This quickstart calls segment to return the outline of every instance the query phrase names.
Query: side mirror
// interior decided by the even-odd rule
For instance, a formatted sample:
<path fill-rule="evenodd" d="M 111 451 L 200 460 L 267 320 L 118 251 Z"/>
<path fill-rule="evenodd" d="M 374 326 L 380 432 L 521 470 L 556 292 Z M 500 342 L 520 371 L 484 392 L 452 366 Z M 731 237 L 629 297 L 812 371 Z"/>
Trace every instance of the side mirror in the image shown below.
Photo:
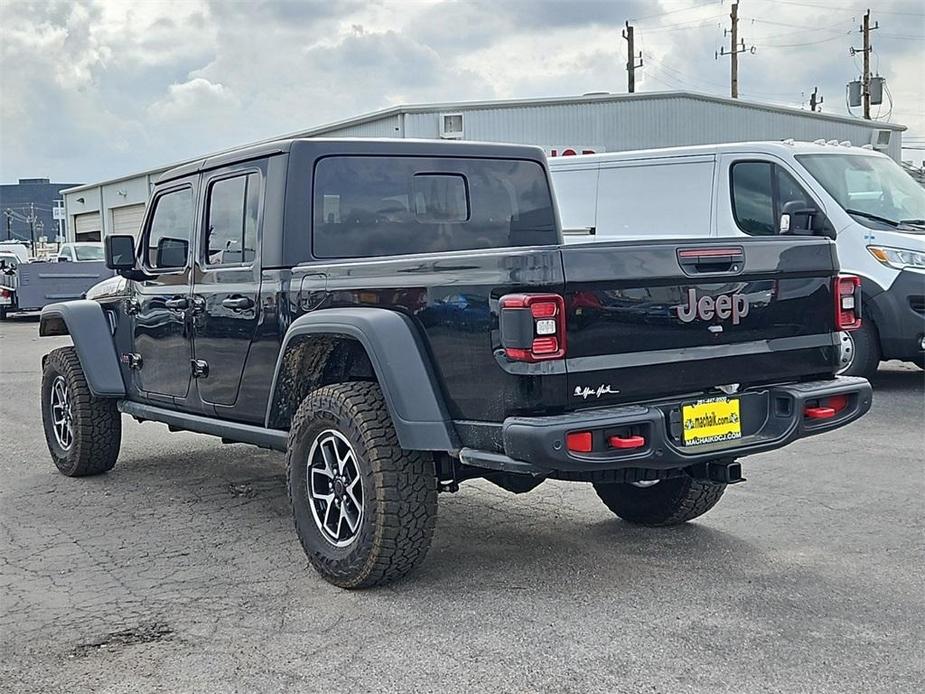
<path fill-rule="evenodd" d="M 166 237 L 159 240 L 156 249 L 155 263 L 158 268 L 181 268 L 185 266 L 187 261 L 189 246 L 188 240 Z"/>
<path fill-rule="evenodd" d="M 135 267 L 135 252 L 134 237 L 130 235 L 109 235 L 104 240 L 104 249 L 105 261 L 107 268 L 120 272 L 133 270 Z"/>
<path fill-rule="evenodd" d="M 782 234 L 812 234 L 814 229 L 813 218 L 821 213 L 816 208 L 807 206 L 806 202 L 801 200 L 787 201 L 783 206 L 779 223 L 779 232 Z M 800 225 L 799 217 L 805 217 L 805 222 Z"/>
<path fill-rule="evenodd" d="M 57 262 L 70 262 L 70 258 L 66 257 L 68 256 L 57 256 Z"/>

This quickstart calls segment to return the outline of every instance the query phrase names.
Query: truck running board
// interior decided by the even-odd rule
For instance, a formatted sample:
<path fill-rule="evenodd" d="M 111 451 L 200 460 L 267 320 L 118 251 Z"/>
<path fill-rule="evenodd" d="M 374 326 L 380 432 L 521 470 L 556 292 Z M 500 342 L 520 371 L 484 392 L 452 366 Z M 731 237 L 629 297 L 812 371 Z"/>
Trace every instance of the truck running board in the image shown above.
<path fill-rule="evenodd" d="M 120 411 L 142 421 L 152 421 L 165 424 L 174 429 L 188 431 L 216 436 L 225 441 L 251 444 L 259 447 L 285 452 L 288 441 L 288 431 L 272 429 L 206 417 L 124 400 L 120 400 L 117 406 Z"/>

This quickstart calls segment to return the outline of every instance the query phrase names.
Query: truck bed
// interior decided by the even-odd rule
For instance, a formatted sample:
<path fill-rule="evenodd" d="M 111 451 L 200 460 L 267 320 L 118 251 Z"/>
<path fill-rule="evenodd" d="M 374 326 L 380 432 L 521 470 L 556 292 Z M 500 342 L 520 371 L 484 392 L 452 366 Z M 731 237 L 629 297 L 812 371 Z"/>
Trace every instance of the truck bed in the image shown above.
<path fill-rule="evenodd" d="M 114 274 L 102 261 L 93 262 L 46 262 L 24 263 L 18 265 L 14 274 L 0 273 L 0 285 L 15 290 L 15 306 L 10 310 L 27 311 L 39 310 L 49 303 L 78 299 L 92 286 Z"/>

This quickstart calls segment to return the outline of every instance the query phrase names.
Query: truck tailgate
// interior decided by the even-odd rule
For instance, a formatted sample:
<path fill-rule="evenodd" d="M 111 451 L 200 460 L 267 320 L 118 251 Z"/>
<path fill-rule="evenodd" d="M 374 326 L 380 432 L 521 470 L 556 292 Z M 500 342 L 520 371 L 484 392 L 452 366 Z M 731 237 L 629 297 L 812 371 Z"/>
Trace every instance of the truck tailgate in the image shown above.
<path fill-rule="evenodd" d="M 562 247 L 567 312 L 567 371 L 570 409 L 692 393 L 720 385 L 780 382 L 833 373 L 837 359 L 832 279 L 838 273 L 834 244 L 827 239 L 796 237 L 671 242 L 633 241 Z"/>

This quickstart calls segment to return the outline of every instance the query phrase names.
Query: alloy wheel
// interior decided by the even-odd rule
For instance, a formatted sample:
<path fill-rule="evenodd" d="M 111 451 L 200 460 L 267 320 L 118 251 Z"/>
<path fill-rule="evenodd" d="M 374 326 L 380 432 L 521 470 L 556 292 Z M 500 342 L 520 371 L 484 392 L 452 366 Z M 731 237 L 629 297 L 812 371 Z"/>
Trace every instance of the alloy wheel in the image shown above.
<path fill-rule="evenodd" d="M 344 547 L 352 543 L 359 533 L 364 512 L 364 500 L 363 487 L 355 451 L 346 437 L 336 430 L 331 429 L 321 432 L 315 439 L 308 454 L 307 469 L 307 491 L 314 520 L 318 529 L 327 541 L 337 547 Z"/>
<path fill-rule="evenodd" d="M 50 402 L 54 435 L 59 446 L 66 451 L 70 449 L 74 442 L 73 425 L 73 416 L 69 397 L 70 393 L 65 377 L 58 375 L 53 382 L 50 394 Z"/>

